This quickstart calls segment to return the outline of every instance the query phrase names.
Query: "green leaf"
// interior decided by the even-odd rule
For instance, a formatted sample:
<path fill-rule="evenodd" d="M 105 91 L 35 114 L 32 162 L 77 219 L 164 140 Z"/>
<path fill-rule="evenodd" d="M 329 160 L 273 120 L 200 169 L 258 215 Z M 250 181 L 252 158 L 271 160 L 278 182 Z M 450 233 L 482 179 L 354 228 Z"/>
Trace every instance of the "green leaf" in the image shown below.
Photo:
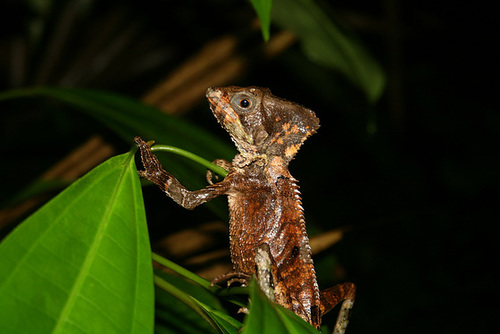
<path fill-rule="evenodd" d="M 161 265 L 194 282 L 208 290 L 210 288 L 211 282 L 197 275 L 175 263 L 155 253 L 152 253 L 153 260 Z"/>
<path fill-rule="evenodd" d="M 155 333 L 188 334 L 197 334 L 216 333 L 216 331 L 197 313 L 168 293 L 157 287 L 155 298 L 156 303 L 155 312 Z"/>
<path fill-rule="evenodd" d="M 361 44 L 345 34 L 325 13 L 313 0 L 274 0 L 273 21 L 283 28 L 293 31 L 298 38 L 305 54 L 313 61 L 341 72 L 352 82 L 364 91 L 369 101 L 374 102 L 382 95 L 385 84 L 385 76 L 378 62 L 363 48 Z"/>
<path fill-rule="evenodd" d="M 210 325 L 218 333 L 237 333 L 242 324 L 236 320 L 227 315 L 218 302 L 214 300 L 214 296 L 209 294 L 207 290 L 188 282 L 180 283 L 182 282 L 172 276 L 161 274 L 155 276 L 155 284 L 160 288 L 164 290 L 173 297 L 180 301 L 186 306 L 196 313 Z M 161 315 L 164 322 L 170 323 L 170 327 L 175 323 L 176 319 L 172 318 L 172 314 L 178 314 L 177 307 L 172 310 L 173 303 L 164 303 L 160 308 L 165 311 Z M 195 330 L 191 327 L 202 328 L 202 324 L 198 323 L 189 310 L 185 310 L 180 316 L 192 319 L 189 321 L 190 333 Z M 168 299 L 165 295 L 162 300 Z"/>
<path fill-rule="evenodd" d="M 133 153 L 127 153 L 110 159 L 97 167 L 65 190 L 18 226 L 0 245 L 0 333 L 152 333 L 154 308 L 151 254 L 140 185 L 136 172 Z"/>
<path fill-rule="evenodd" d="M 131 143 L 134 137 L 139 135 L 147 141 L 152 140 L 159 144 L 164 144 L 178 147 L 203 157 L 211 161 L 220 158 L 231 160 L 236 152 L 229 142 L 220 140 L 203 129 L 182 119 L 165 114 L 154 108 L 143 104 L 135 100 L 112 93 L 78 89 L 43 87 L 14 90 L 0 93 L 0 101 L 17 98 L 36 97 L 45 97 L 54 98 L 67 104 L 95 118 L 110 128 L 124 140 Z M 186 159 L 180 159 L 176 156 L 169 154 L 160 154 L 159 158 L 168 171 L 180 179 L 185 186 L 193 190 L 204 188 L 207 184 L 205 178 L 205 168 Z M 204 204 L 222 217 L 226 217 L 226 206 L 218 206 L 214 201 Z"/>
<path fill-rule="evenodd" d="M 250 0 L 250 1 L 256 12 L 259 18 L 261 25 L 261 29 L 264 40 L 268 42 L 270 35 L 270 28 L 271 16 L 272 4 L 272 0 Z"/>
<path fill-rule="evenodd" d="M 218 296 L 224 295 L 226 300 L 241 306 L 243 303 L 235 296 L 230 294 L 229 290 L 236 290 L 241 292 L 238 288 L 222 289 L 216 286 L 212 287 L 210 282 L 183 268 L 169 260 L 162 257 L 157 254 L 153 253 L 153 260 L 171 270 L 184 277 L 184 278 L 174 275 L 169 275 L 163 272 L 157 272 L 155 279 L 156 285 L 170 295 L 163 295 L 157 291 L 157 296 L 161 295 L 161 300 L 157 298 L 157 318 L 159 323 L 167 326 L 162 328 L 163 331 L 168 332 L 174 327 L 179 332 L 193 333 L 198 332 L 207 325 L 210 324 L 215 331 L 226 333 L 237 333 L 242 325 L 240 322 L 228 315 L 213 292 L 216 292 Z M 189 324 L 180 329 L 178 324 L 181 318 Z M 205 324 L 200 323 L 200 319 L 205 319 Z"/>
<path fill-rule="evenodd" d="M 242 324 L 224 312 L 213 308 L 194 298 L 193 302 L 198 304 L 202 311 L 212 319 L 208 322 L 202 318 L 198 313 L 194 311 L 188 306 L 177 299 L 172 295 L 157 287 L 156 292 L 156 325 L 155 332 L 170 333 L 186 333 L 190 334 L 197 333 L 219 332 L 230 333 L 237 333 Z M 210 324 L 216 324 L 217 328 L 211 327 Z"/>
<path fill-rule="evenodd" d="M 208 289 L 182 277 L 175 274 L 168 274 L 157 270 L 154 274 L 186 293 L 190 296 L 214 309 L 223 311 L 224 309 L 221 304 L 218 298 Z"/>
<path fill-rule="evenodd" d="M 205 314 L 204 310 L 200 308 L 189 294 L 164 279 L 164 275 L 160 278 L 157 274 L 155 278 L 156 283 L 155 296 L 155 308 L 156 326 L 155 331 L 161 328 L 163 332 L 170 333 L 217 333 L 217 327 L 210 317 Z"/>
<path fill-rule="evenodd" d="M 224 312 L 220 311 L 202 303 L 197 300 L 196 301 L 200 306 L 213 321 L 217 324 L 218 328 L 221 332 L 231 334 L 235 334 L 239 333 L 240 329 L 241 329 L 242 325 L 239 321 L 233 318 Z"/>
<path fill-rule="evenodd" d="M 250 301 L 249 314 L 245 319 L 242 334 L 280 333 L 299 333 L 318 334 L 317 330 L 292 312 L 275 303 L 271 303 L 258 286 L 253 278 L 249 284 L 250 292 Z"/>
<path fill-rule="evenodd" d="M 154 261 L 163 266 L 169 269 L 188 280 L 196 284 L 196 286 L 204 288 L 207 291 L 225 299 L 225 300 L 241 307 L 245 306 L 246 302 L 238 295 L 248 295 L 248 289 L 245 287 L 240 287 L 222 288 L 217 285 L 212 286 L 211 282 L 167 259 L 153 252 L 152 255 Z M 187 287 L 183 286 L 184 290 Z"/>
<path fill-rule="evenodd" d="M 278 305 L 275 309 L 282 322 L 287 329 L 288 333 L 301 333 L 318 334 L 317 330 L 301 318 L 291 311 Z"/>
<path fill-rule="evenodd" d="M 235 153 L 235 149 L 225 141 L 220 140 L 203 129 L 187 121 L 161 112 L 157 109 L 134 100 L 114 93 L 79 89 L 44 87 L 38 87 L 8 91 L 0 94 L 0 101 L 16 98 L 37 97 L 48 97 L 57 99 L 97 119 L 106 125 L 126 141 L 132 143 L 134 137 L 139 135 L 148 141 L 153 140 L 159 144 L 165 144 L 178 147 L 198 155 L 213 159 L 219 158 L 232 159 Z"/>

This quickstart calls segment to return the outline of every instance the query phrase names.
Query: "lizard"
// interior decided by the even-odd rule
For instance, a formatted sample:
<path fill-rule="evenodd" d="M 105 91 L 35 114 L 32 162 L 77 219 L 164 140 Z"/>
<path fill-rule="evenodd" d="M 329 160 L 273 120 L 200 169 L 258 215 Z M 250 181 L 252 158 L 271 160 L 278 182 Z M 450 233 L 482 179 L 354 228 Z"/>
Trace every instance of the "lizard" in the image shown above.
<path fill-rule="evenodd" d="M 176 202 L 185 208 L 192 209 L 220 195 L 227 195 L 230 215 L 229 229 L 230 239 L 230 250 L 233 270 L 214 279 L 213 283 L 227 280 L 229 285 L 236 280 L 246 285 L 252 275 L 268 271 L 268 278 L 259 281 L 269 285 L 266 294 L 277 303 L 292 311 L 318 330 L 321 324 L 321 316 L 343 301 L 340 315 L 337 321 L 338 333 L 342 333 L 347 324 L 349 311 L 354 301 L 356 286 L 352 283 L 344 283 L 320 292 L 317 281 L 306 229 L 298 182 L 289 172 L 288 166 L 305 140 L 319 129 L 319 120 L 313 111 L 298 104 L 273 95 L 268 88 L 228 86 L 208 89 L 206 95 L 215 118 L 228 133 L 235 144 L 238 153 L 231 162 L 219 159 L 213 162 L 229 171 L 222 181 L 215 183 L 211 182 L 211 174 L 207 173 L 208 186 L 192 192 L 186 188 L 173 176 L 165 171 L 147 143 L 138 136 L 134 139 L 139 148 L 144 170 L 138 171 L 139 175 L 153 182 Z"/>

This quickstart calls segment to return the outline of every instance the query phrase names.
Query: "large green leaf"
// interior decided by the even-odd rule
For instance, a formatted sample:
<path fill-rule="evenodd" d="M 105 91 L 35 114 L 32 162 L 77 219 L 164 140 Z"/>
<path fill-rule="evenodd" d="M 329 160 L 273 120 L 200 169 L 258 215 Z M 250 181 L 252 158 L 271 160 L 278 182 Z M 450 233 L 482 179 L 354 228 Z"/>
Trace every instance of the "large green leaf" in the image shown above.
<path fill-rule="evenodd" d="M 353 83 L 363 90 L 370 101 L 376 101 L 382 94 L 385 84 L 385 76 L 377 61 L 355 40 L 344 33 L 313 0 L 274 0 L 272 20 L 283 28 L 292 30 L 299 39 L 304 52 L 311 60 L 334 69 L 342 73 Z"/>
<path fill-rule="evenodd" d="M 72 185 L 19 225 L 0 245 L 0 333 L 153 333 L 154 302 L 151 254 L 140 185 L 136 172 L 133 153 L 127 153 L 110 159 L 97 167 Z"/>

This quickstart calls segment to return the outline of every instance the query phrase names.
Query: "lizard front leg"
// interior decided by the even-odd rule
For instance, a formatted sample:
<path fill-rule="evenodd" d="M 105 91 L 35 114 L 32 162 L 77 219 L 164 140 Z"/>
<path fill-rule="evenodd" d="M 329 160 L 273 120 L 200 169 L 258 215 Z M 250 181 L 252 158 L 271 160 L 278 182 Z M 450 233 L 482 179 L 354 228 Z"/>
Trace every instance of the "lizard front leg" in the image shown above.
<path fill-rule="evenodd" d="M 290 292 L 284 281 L 280 277 L 276 263 L 269 246 L 267 243 L 263 243 L 255 248 L 255 257 L 256 275 L 257 283 L 268 299 L 288 309 L 293 310 L 294 306 Z M 299 314 L 304 320 L 309 322 L 309 316 L 305 316 L 305 314 L 309 314 L 303 307 Z"/>
<path fill-rule="evenodd" d="M 137 172 L 140 176 L 145 178 L 154 183 L 177 203 L 187 209 L 192 209 L 199 205 L 208 201 L 220 195 L 224 194 L 230 189 L 230 183 L 224 180 L 216 184 L 211 185 L 203 189 L 196 191 L 190 191 L 186 188 L 173 176 L 162 168 L 162 166 L 155 155 L 151 151 L 150 146 L 139 137 L 135 137 L 134 140 L 138 146 L 140 151 L 142 163 L 145 169 Z"/>
<path fill-rule="evenodd" d="M 322 291 L 320 296 L 321 302 L 321 313 L 322 315 L 328 312 L 339 303 L 342 302 L 341 308 L 339 312 L 333 334 L 344 334 L 348 324 L 350 312 L 354 303 L 356 291 L 356 286 L 352 283 L 348 282 L 348 283 L 339 284 L 335 286 Z"/>

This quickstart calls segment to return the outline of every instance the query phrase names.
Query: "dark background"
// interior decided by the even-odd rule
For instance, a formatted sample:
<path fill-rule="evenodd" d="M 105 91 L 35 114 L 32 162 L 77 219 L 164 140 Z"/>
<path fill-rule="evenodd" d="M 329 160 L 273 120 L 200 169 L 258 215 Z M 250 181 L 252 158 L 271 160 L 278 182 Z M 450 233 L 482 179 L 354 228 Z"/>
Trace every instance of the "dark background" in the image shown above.
<path fill-rule="evenodd" d="M 296 45 L 271 61 L 256 60 L 251 71 L 232 83 L 270 87 L 275 94 L 298 102 L 314 109 L 323 124 L 318 134 L 309 139 L 291 165 L 291 172 L 300 181 L 308 226 L 312 233 L 340 227 L 349 227 L 344 239 L 328 252 L 335 254 L 337 278 L 355 282 L 359 291 L 348 333 L 493 333 L 499 317 L 497 278 L 491 274 L 497 265 L 499 167 L 498 163 L 500 114 L 496 102 L 498 69 L 498 13 L 477 3 L 444 1 L 335 1 L 330 4 L 332 16 L 361 40 L 387 73 L 388 85 L 383 97 L 374 105 L 368 103 L 360 91 L 340 75 L 309 62 Z M 0 6 L 0 89 L 5 90 L 42 84 L 108 90 L 139 98 L 160 80 L 208 41 L 220 35 L 244 31 L 255 14 L 246 2 L 233 0 L 195 1 L 92 1 L 88 8 L 85 1 L 52 1 L 52 8 L 42 11 L 45 23 L 40 45 L 22 44 L 41 14 L 22 1 L 4 1 Z M 13 113 L 12 102 L 0 105 L 0 129 L 2 165 L 0 199 L 3 203 L 96 130 L 112 138 L 105 130 L 79 114 L 58 112 L 30 102 L 19 102 Z M 206 102 L 202 101 L 185 116 L 224 138 L 228 138 L 211 117 Z M 78 60 L 102 59 L 101 67 L 80 69 Z M 55 47 L 53 38 L 62 29 L 71 37 Z M 91 53 L 83 53 L 82 48 L 101 38 Z M 319 278 L 322 288 L 332 284 L 329 274 Z M 332 260 L 321 254 L 315 261 L 319 264 Z M 126 151 L 129 144 L 116 141 L 119 150 Z M 107 47 L 113 43 L 120 45 L 110 51 Z"/>

